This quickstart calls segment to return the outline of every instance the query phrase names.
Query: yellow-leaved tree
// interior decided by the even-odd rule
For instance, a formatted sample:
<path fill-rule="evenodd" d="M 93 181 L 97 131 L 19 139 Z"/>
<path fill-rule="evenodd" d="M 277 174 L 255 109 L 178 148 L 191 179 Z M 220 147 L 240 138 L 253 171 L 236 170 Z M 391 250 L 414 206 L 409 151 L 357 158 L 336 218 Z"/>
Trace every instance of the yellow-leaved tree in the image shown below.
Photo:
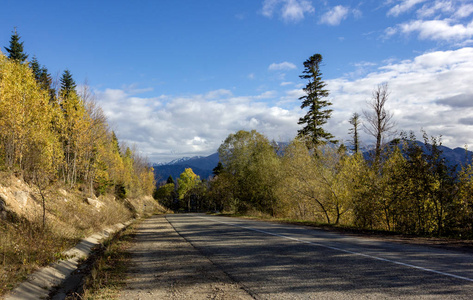
<path fill-rule="evenodd" d="M 45 199 L 44 190 L 55 178 L 55 163 L 62 160 L 62 153 L 58 139 L 53 130 L 54 106 L 49 105 L 49 92 L 40 88 L 35 79 L 32 71 L 27 64 L 21 64 L 0 54 L 0 146 L 2 161 L 10 171 L 19 171 L 23 174 L 24 178 L 37 186 L 43 199 L 43 223 L 44 225 Z"/>
<path fill-rule="evenodd" d="M 316 149 L 308 149 L 304 140 L 296 138 L 286 149 L 282 162 L 283 179 L 278 187 L 278 195 L 283 207 L 287 208 L 288 217 L 303 219 L 309 219 L 330 224 L 348 223 L 353 217 L 353 200 L 356 196 L 355 189 L 358 183 L 357 176 L 363 173 L 363 162 L 361 157 L 357 155 L 350 157 L 346 155 L 343 149 L 337 149 L 331 146 L 320 146 Z"/>
<path fill-rule="evenodd" d="M 177 179 L 178 183 L 178 191 L 177 189 L 179 199 L 182 200 L 187 200 L 187 210 L 190 211 L 191 209 L 191 191 L 198 185 L 200 181 L 200 177 L 194 173 L 192 169 L 190 168 L 186 168 L 184 172 L 179 175 L 181 176 Z"/>

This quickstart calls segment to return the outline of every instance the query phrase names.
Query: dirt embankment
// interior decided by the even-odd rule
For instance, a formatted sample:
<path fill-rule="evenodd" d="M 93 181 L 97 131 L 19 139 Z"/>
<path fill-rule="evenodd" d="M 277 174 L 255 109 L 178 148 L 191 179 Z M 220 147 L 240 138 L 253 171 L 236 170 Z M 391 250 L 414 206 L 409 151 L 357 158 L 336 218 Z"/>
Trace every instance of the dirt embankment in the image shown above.
<path fill-rule="evenodd" d="M 68 190 L 59 182 L 42 192 L 45 197 L 45 223 L 43 224 L 43 199 L 36 186 L 28 184 L 19 178 L 0 171 L 0 297 L 26 279 L 28 274 L 64 257 L 63 252 L 72 247 L 83 237 L 98 232 L 107 227 L 119 223 L 124 223 L 134 217 L 147 214 L 164 209 L 150 196 L 133 199 L 118 200 L 112 195 L 101 196 L 87 195 L 78 190 Z"/>

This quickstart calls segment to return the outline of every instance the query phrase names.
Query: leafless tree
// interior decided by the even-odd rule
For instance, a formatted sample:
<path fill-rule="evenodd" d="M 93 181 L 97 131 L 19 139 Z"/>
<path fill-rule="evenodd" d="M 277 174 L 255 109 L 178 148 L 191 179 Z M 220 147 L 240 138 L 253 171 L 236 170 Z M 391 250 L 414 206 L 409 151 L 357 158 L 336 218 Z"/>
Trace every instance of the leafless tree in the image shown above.
<path fill-rule="evenodd" d="M 375 164 L 378 164 L 381 153 L 381 148 L 384 143 L 385 136 L 388 134 L 393 134 L 394 132 L 395 123 L 393 119 L 393 114 L 386 110 L 385 106 L 389 96 L 388 85 L 389 84 L 385 83 L 377 86 L 377 88 L 373 91 L 371 100 L 368 104 L 368 110 L 364 110 L 363 113 L 367 122 L 363 124 L 365 131 L 376 139 L 375 158 Z"/>

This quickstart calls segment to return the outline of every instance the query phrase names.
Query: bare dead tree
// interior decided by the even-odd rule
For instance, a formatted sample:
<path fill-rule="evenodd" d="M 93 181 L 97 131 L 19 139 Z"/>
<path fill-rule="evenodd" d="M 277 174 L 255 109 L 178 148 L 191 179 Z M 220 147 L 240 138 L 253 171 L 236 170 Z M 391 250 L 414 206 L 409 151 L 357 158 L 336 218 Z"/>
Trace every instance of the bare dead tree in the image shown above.
<path fill-rule="evenodd" d="M 363 113 L 367 121 L 367 122 L 363 124 L 365 131 L 376 139 L 375 158 L 375 166 L 379 163 L 381 152 L 381 148 L 384 143 L 385 136 L 388 134 L 394 134 L 393 130 L 396 124 L 393 120 L 393 114 L 386 110 L 385 106 L 389 96 L 388 85 L 389 84 L 385 83 L 377 86 L 377 88 L 373 91 L 371 100 L 368 104 L 368 110 L 363 110 Z"/>
<path fill-rule="evenodd" d="M 97 151 L 99 144 L 104 142 L 107 138 L 109 131 L 105 114 L 102 109 L 97 103 L 95 95 L 89 86 L 86 79 L 79 91 L 79 94 L 83 101 L 87 114 L 89 118 L 89 122 L 85 132 L 87 132 L 86 136 L 88 140 L 86 144 L 91 146 L 86 148 L 84 154 L 85 167 L 84 180 L 87 184 L 88 191 L 92 197 L 94 193 L 93 185 L 97 169 L 94 164 L 96 163 L 98 154 Z"/>

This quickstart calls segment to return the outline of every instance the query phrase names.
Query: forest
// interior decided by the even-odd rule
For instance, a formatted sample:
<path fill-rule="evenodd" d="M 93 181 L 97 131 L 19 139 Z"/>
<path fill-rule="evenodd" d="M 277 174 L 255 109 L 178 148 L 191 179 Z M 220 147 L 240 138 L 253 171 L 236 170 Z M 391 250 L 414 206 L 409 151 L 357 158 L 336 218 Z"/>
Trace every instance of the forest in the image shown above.
<path fill-rule="evenodd" d="M 304 62 L 305 71 L 300 77 L 308 80 L 301 106 L 308 113 L 298 121 L 302 127 L 297 137 L 285 146 L 269 140 L 266 136 L 254 130 L 249 131 L 241 130 L 228 136 L 218 150 L 220 162 L 214 170 L 214 176 L 208 180 L 202 180 L 188 168 L 176 181 L 171 177 L 156 191 L 155 196 L 163 205 L 176 211 L 213 211 L 273 217 L 292 220 L 302 220 L 345 227 L 429 236 L 443 236 L 473 239 L 473 166 L 469 164 L 458 166 L 450 166 L 442 155 L 441 137 L 433 137 L 424 132 L 422 138 L 426 147 L 421 146 L 413 132 L 401 132 L 396 135 L 393 115 L 385 108 L 389 97 L 388 83 L 381 84 L 373 90 L 372 98 L 361 115 L 355 111 L 349 122 L 353 126 L 347 129 L 352 138 L 346 146 L 322 127 L 331 116 L 330 103 L 326 98 L 329 94 L 319 68 L 323 56 L 316 54 Z M 371 135 L 375 142 L 371 151 L 364 155 L 360 150 L 360 129 Z"/>
<path fill-rule="evenodd" d="M 155 187 L 153 173 L 147 161 L 134 147 L 120 144 L 114 132 L 110 129 L 105 116 L 88 87 L 84 84 L 79 90 L 69 70 L 64 71 L 58 82 L 53 79 L 45 66 L 41 66 L 35 56 L 28 63 L 19 34 L 15 31 L 11 38 L 10 45 L 7 49 L 8 57 L 0 53 L 0 170 L 16 174 L 43 191 L 54 182 L 59 181 L 70 188 L 77 188 L 89 195 L 100 195 L 106 193 L 114 193 L 118 198 L 135 197 L 142 195 L 151 195 Z"/>

